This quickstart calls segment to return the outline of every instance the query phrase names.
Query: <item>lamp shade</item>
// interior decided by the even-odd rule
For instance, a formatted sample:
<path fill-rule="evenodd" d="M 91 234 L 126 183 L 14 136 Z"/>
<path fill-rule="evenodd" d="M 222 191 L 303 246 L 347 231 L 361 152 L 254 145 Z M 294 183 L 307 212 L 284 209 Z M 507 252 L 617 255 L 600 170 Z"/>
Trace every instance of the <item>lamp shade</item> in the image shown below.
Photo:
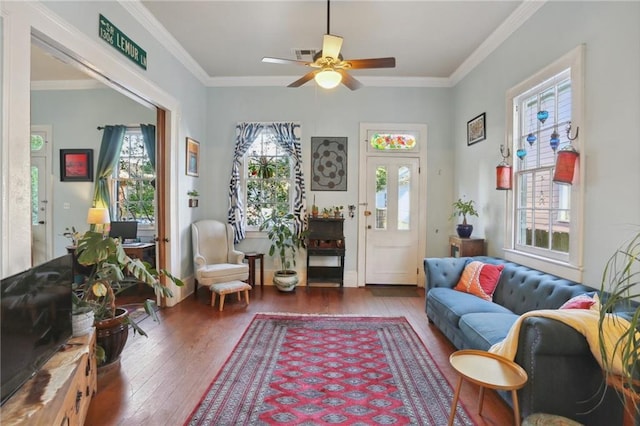
<path fill-rule="evenodd" d="M 88 224 L 96 225 L 100 224 L 101 225 L 110 223 L 110 217 L 109 212 L 107 208 L 90 208 L 88 212 L 87 219 Z"/>
<path fill-rule="evenodd" d="M 567 184 L 571 185 L 573 181 L 576 163 L 580 154 L 574 149 L 572 145 L 569 145 L 558 151 L 555 169 L 553 178 L 553 182 L 563 184 Z"/>
<path fill-rule="evenodd" d="M 503 161 L 496 168 L 496 189 L 501 190 L 508 190 L 512 189 L 512 167 L 507 163 Z"/>
<path fill-rule="evenodd" d="M 314 78 L 319 86 L 325 89 L 330 89 L 334 88 L 340 84 L 342 79 L 342 75 L 336 71 L 330 68 L 326 68 L 316 73 Z"/>

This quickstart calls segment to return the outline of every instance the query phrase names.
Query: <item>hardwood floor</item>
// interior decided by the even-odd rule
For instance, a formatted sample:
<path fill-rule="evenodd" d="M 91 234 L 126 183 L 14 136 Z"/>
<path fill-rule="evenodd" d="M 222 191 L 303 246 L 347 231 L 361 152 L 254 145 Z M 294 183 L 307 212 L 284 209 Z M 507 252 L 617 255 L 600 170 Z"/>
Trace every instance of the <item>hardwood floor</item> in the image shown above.
<path fill-rule="evenodd" d="M 405 316 L 423 341 L 454 390 L 458 377 L 448 364 L 448 357 L 455 349 L 435 326 L 429 324 L 424 309 L 424 289 L 418 289 L 419 297 L 375 297 L 369 288 L 347 288 L 343 289 L 314 287 L 307 291 L 303 286 L 290 294 L 279 293 L 273 286 L 252 289 L 249 307 L 238 301 L 234 294 L 227 297 L 223 312 L 210 306 L 210 294 L 206 288 L 200 288 L 197 299 L 193 295 L 174 307 L 160 310 L 161 323 L 156 323 L 146 318 L 142 324 L 149 337 L 130 336 L 122 356 L 120 368 L 100 375 L 98 383 L 98 393 L 93 397 L 85 425 L 93 426 L 108 425 L 182 425 L 198 402 L 238 341 L 256 312 L 277 312 L 395 316 Z M 478 425 L 513 425 L 513 413 L 506 403 L 493 391 L 486 390 L 482 415 L 477 414 L 478 386 L 464 382 L 460 399 Z"/>

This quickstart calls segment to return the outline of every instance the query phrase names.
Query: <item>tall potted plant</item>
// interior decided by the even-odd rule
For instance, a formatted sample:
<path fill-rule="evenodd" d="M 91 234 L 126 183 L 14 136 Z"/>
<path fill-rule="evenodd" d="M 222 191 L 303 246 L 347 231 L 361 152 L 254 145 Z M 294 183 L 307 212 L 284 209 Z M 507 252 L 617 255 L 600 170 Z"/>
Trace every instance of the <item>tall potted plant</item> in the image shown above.
<path fill-rule="evenodd" d="M 467 223 L 467 215 L 472 216 L 478 217 L 478 213 L 475 209 L 473 200 L 464 201 L 460 198 L 452 204 L 454 210 L 451 217 L 452 218 L 459 216 L 463 216 L 463 222 L 460 224 L 458 224 L 456 229 L 458 234 L 460 238 L 468 238 L 471 236 L 473 229 L 473 225 Z"/>
<path fill-rule="evenodd" d="M 599 343 L 605 376 L 608 384 L 615 388 L 624 400 L 626 414 L 629 424 L 633 424 L 633 417 L 640 417 L 640 263 L 640 233 L 637 233 L 629 242 L 619 247 L 609 259 L 604 269 L 601 287 L 601 301 L 600 318 L 598 326 L 599 334 Z M 606 334 L 607 329 L 605 325 L 611 312 L 616 313 L 629 321 L 628 327 L 623 327 L 624 331 L 621 335 L 616 337 L 611 352 L 608 352 L 606 342 L 611 341 L 611 337 Z M 622 371 L 614 372 L 614 366 L 619 358 Z"/>
<path fill-rule="evenodd" d="M 173 296 L 171 290 L 160 283 L 159 278 L 162 274 L 178 286 L 182 286 L 183 282 L 166 271 L 157 271 L 147 263 L 131 258 L 127 255 L 118 239 L 106 237 L 101 233 L 88 231 L 78 239 L 76 252 L 78 263 L 90 268 L 90 273 L 83 282 L 75 285 L 74 300 L 74 309 L 91 309 L 94 314 L 94 322 L 97 331 L 96 335 L 101 364 L 109 364 L 118 360 L 127 340 L 129 326 L 142 335 L 147 336 L 137 323 L 130 319 L 126 310 L 116 306 L 116 297 L 125 287 L 124 282 L 133 280 L 149 285 L 158 296 L 169 297 Z M 154 320 L 158 320 L 153 300 L 145 300 L 144 309 Z"/>
<path fill-rule="evenodd" d="M 284 215 L 280 214 L 274 209 L 271 215 L 266 218 L 260 227 L 260 231 L 266 231 L 271 244 L 268 255 L 277 257 L 280 264 L 280 269 L 275 271 L 273 281 L 275 286 L 281 291 L 289 292 L 294 290 L 299 281 L 297 273 L 292 267 L 296 267 L 296 256 L 297 250 L 303 247 L 305 231 L 299 236 L 295 231 L 293 225 L 294 215 L 289 213 Z"/>

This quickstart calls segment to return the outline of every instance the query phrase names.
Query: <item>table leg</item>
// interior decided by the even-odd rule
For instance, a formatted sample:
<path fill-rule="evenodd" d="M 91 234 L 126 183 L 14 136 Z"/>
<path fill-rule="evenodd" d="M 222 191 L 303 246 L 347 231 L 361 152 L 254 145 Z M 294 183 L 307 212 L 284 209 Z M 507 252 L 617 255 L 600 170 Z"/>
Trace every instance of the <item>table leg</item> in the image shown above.
<path fill-rule="evenodd" d="M 482 412 L 483 404 L 484 392 L 485 388 L 482 386 L 480 386 L 479 397 L 478 410 L 478 414 L 481 414 Z"/>
<path fill-rule="evenodd" d="M 248 258 L 249 268 L 249 283 L 253 288 L 255 285 L 255 264 L 256 258 L 252 256 Z"/>
<path fill-rule="evenodd" d="M 462 384 L 463 378 L 464 377 L 460 376 L 459 379 L 454 396 L 454 398 L 452 402 L 451 412 L 448 424 L 448 426 L 452 426 L 454 422 L 457 405 L 461 388 Z"/>
<path fill-rule="evenodd" d="M 515 426 L 520 426 L 520 417 L 518 401 L 517 393 L 516 389 L 511 391 L 512 394 L 513 408 L 515 420 Z"/>
<path fill-rule="evenodd" d="M 264 266 L 263 261 L 264 263 L 264 258 L 261 254 L 260 259 L 260 283 L 261 287 L 263 287 L 264 281 Z"/>

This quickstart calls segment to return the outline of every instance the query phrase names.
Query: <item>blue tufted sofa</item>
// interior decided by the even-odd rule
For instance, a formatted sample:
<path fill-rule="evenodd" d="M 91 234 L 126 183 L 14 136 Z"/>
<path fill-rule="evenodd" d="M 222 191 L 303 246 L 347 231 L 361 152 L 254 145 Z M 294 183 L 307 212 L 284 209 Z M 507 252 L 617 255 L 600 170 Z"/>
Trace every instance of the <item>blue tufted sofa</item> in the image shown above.
<path fill-rule="evenodd" d="M 532 310 L 543 309 L 557 309 L 565 302 L 576 295 L 595 291 L 595 289 L 498 258 L 481 256 L 470 258 L 425 258 L 424 263 L 426 278 L 426 311 L 429 321 L 437 326 L 456 348 L 488 350 L 493 344 L 503 340 L 519 315 Z M 607 389 L 603 394 L 603 377 L 601 369 L 591 353 L 585 338 L 572 328 L 556 320 L 539 317 L 530 317 L 523 321 L 518 341 L 518 349 L 515 361 L 525 369 L 529 378 L 527 385 L 518 392 L 521 415 L 526 416 L 537 412 L 554 414 L 568 417 L 587 425 L 621 425 L 623 406 L 614 391 Z M 491 302 L 487 301 L 473 295 L 453 290 L 467 264 L 472 260 L 505 265 Z M 500 392 L 502 397 L 511 405 L 510 394 Z"/>

